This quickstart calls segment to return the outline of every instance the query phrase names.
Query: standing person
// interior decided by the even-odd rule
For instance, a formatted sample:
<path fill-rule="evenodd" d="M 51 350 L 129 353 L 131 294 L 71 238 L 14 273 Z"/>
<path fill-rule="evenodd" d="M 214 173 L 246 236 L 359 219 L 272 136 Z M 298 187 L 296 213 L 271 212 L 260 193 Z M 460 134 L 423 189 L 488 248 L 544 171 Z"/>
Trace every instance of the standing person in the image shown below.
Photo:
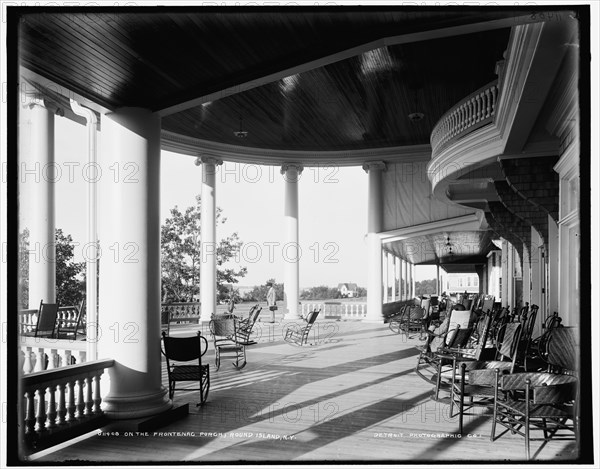
<path fill-rule="evenodd" d="M 277 310 L 276 301 L 276 293 L 274 288 L 274 284 L 272 282 L 268 282 L 267 285 L 269 288 L 266 298 L 268 307 L 271 312 L 271 319 L 270 323 L 275 323 L 275 311 Z"/>

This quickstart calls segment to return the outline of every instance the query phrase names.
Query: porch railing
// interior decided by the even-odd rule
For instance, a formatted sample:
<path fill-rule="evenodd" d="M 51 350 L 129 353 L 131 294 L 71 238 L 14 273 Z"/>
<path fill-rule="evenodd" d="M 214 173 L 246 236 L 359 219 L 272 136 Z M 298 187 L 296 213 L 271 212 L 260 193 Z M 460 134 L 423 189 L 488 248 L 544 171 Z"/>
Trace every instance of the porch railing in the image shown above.
<path fill-rule="evenodd" d="M 25 447 L 31 452 L 37 451 L 70 439 L 102 426 L 106 420 L 101 405 L 100 379 L 105 370 L 114 365 L 114 360 L 106 359 L 67 367 L 56 370 L 41 371 L 24 376 L 21 382 L 24 438 Z"/>
<path fill-rule="evenodd" d="M 30 333 L 34 331 L 37 324 L 38 309 L 24 309 L 19 311 L 19 324 L 21 333 Z M 57 315 L 57 325 L 76 324 L 77 320 L 78 310 L 73 306 L 64 306 L 59 308 Z M 85 328 L 85 322 L 83 322 L 81 327 Z"/>
<path fill-rule="evenodd" d="M 184 324 L 194 323 L 195 324 L 199 324 L 201 315 L 201 303 L 197 302 L 182 302 L 178 303 L 161 303 L 161 324 L 165 325 L 170 320 L 171 325 L 179 323 Z"/>
<path fill-rule="evenodd" d="M 323 301 L 321 302 L 306 302 L 301 304 L 301 310 L 303 315 L 305 315 L 309 312 L 317 309 L 321 309 L 320 317 L 334 317 L 346 320 L 356 319 L 358 320 L 366 317 L 367 307 L 367 302 L 343 302 Z"/>
<path fill-rule="evenodd" d="M 55 369 L 73 365 L 74 364 L 81 364 L 86 362 L 86 349 L 87 345 L 86 341 L 78 341 L 61 339 L 43 338 L 39 338 L 27 336 L 20 336 L 20 343 L 21 353 L 19 366 L 25 375 L 32 373 Z"/>
<path fill-rule="evenodd" d="M 444 149 L 448 144 L 464 135 L 492 122 L 496 112 L 496 106 L 498 99 L 498 80 L 495 80 L 466 97 L 444 114 L 434 127 L 431 134 L 432 157 L 436 155 Z"/>

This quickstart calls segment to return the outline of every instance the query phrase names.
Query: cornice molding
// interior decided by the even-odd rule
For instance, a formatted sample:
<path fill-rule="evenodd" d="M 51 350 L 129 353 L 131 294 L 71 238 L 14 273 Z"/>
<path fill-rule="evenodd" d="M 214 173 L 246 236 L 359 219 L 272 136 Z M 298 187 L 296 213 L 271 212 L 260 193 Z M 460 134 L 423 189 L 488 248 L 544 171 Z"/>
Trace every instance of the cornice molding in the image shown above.
<path fill-rule="evenodd" d="M 433 234 L 438 234 L 442 231 L 448 231 L 452 232 L 461 231 L 478 231 L 486 228 L 482 225 L 482 215 L 476 211 L 475 213 L 457 217 L 440 220 L 428 223 L 401 228 L 385 232 L 378 233 L 383 244 L 385 244 L 421 236 Z"/>
<path fill-rule="evenodd" d="M 431 156 L 431 148 L 430 144 L 396 147 L 333 151 L 300 151 L 247 147 L 218 143 L 190 137 L 165 130 L 161 130 L 161 146 L 163 150 L 194 156 L 210 156 L 231 162 L 259 164 L 280 166 L 285 163 L 294 164 L 301 164 L 305 167 L 322 166 L 361 166 L 366 163 L 384 160 L 388 163 L 418 160 L 428 160 Z"/>

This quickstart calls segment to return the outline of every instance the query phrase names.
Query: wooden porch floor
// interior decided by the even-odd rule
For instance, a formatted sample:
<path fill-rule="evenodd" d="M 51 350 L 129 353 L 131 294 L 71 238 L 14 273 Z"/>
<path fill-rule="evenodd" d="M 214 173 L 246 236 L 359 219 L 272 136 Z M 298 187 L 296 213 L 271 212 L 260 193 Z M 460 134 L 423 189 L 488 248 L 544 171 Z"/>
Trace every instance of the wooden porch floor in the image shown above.
<path fill-rule="evenodd" d="M 387 326 L 354 322 L 316 321 L 314 332 L 317 345 L 300 348 L 282 342 L 281 326 L 257 323 L 261 336 L 258 344 L 247 349 L 248 365 L 240 372 L 224 361 L 219 372 L 215 371 L 212 349 L 207 354 L 211 362 L 211 386 L 207 404 L 197 408 L 198 392 L 180 392 L 175 394 L 175 405 L 190 402 L 190 415 L 147 436 L 102 436 L 96 435 L 37 458 L 40 463 L 75 461 L 176 462 L 294 461 L 299 462 L 358 460 L 373 462 L 456 461 L 521 461 L 525 458 L 524 438 L 504 432 L 494 443 L 490 442 L 491 418 L 483 413 L 465 417 L 465 436 L 457 438 L 457 418 L 449 418 L 449 405 L 430 400 L 432 387 L 415 374 L 418 339 L 406 340 L 390 331 Z M 554 441 L 548 443 L 532 442 L 532 457 L 538 460 L 567 462 L 577 457 L 575 441 Z"/>

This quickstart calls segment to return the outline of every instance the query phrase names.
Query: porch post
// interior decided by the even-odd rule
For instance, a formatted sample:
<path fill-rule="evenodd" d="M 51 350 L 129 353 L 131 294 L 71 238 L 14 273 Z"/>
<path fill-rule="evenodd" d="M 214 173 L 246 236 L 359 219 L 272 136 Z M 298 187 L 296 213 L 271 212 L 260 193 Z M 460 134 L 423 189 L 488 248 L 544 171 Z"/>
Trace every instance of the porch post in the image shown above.
<path fill-rule="evenodd" d="M 393 255 L 392 256 L 392 273 L 391 294 L 391 301 L 394 302 L 396 301 L 396 290 L 397 268 L 397 257 Z"/>
<path fill-rule="evenodd" d="M 103 410 L 113 419 L 139 418 L 159 413 L 170 408 L 172 404 L 162 384 L 160 346 L 160 308 L 161 296 L 160 247 L 160 117 L 148 110 L 140 108 L 123 108 L 104 116 L 102 123 L 101 168 L 105 170 L 99 200 L 101 204 L 99 234 L 103 255 L 100 262 L 100 319 L 98 353 L 100 358 L 109 357 L 115 359 L 115 365 L 109 370 L 110 390 L 103 400 Z"/>
<path fill-rule="evenodd" d="M 196 164 L 202 164 L 201 209 L 201 251 L 200 274 L 201 322 L 209 322 L 212 314 L 216 312 L 216 291 L 217 287 L 216 260 L 216 253 L 217 249 L 216 238 L 216 172 L 217 166 L 222 164 L 222 160 L 210 157 L 204 156 L 196 160 Z"/>
<path fill-rule="evenodd" d="M 410 279 L 409 298 L 410 299 L 414 298 L 416 296 L 415 285 L 415 279 L 414 272 L 415 268 L 414 264 L 410 263 L 408 263 L 408 274 Z"/>
<path fill-rule="evenodd" d="M 285 243 L 283 247 L 284 273 L 284 298 L 286 305 L 285 319 L 296 319 L 301 317 L 301 311 L 298 306 L 299 300 L 299 262 L 301 255 L 301 249 L 299 243 L 299 221 L 298 188 L 300 176 L 303 170 L 303 166 L 299 164 L 286 164 L 282 165 L 281 172 L 284 178 L 285 190 L 284 214 L 285 232 Z"/>
<path fill-rule="evenodd" d="M 383 271 L 382 276 L 383 274 L 383 304 L 387 303 L 389 299 L 388 297 L 389 283 L 389 255 L 387 252 L 383 252 L 382 257 Z"/>
<path fill-rule="evenodd" d="M 382 307 L 383 300 L 382 281 L 382 244 L 378 233 L 382 231 L 383 227 L 383 216 L 382 171 L 385 171 L 386 167 L 385 162 L 371 162 L 363 164 L 363 168 L 368 174 L 368 224 L 367 222 L 368 267 L 367 314 L 365 320 L 369 322 L 383 322 Z"/>
<path fill-rule="evenodd" d="M 34 98 L 29 101 L 28 105 L 29 109 L 23 109 L 24 117 L 28 115 L 23 132 L 23 144 L 25 148 L 23 158 L 29 160 L 22 162 L 22 179 L 28 183 L 33 202 L 30 206 L 32 211 L 29 229 L 29 308 L 38 309 L 41 299 L 46 303 L 54 303 L 56 299 L 56 271 L 55 222 L 55 182 L 57 182 L 57 170 L 54 155 L 54 112 L 47 107 L 43 99 Z"/>

